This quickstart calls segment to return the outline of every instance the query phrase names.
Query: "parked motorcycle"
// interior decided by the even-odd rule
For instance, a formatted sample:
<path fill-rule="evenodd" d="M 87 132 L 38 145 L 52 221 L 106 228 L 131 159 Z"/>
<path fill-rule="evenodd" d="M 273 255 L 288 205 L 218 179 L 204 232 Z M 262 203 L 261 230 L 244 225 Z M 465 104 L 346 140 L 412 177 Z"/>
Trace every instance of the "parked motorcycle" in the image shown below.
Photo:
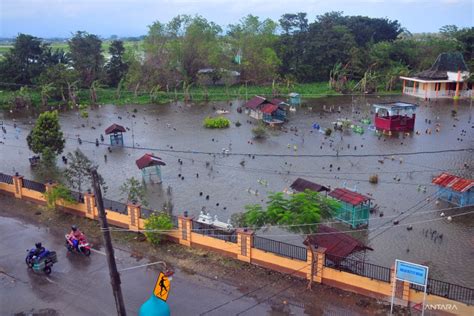
<path fill-rule="evenodd" d="M 84 235 L 78 241 L 78 245 L 76 249 L 73 242 L 74 238 L 74 237 L 68 234 L 65 235 L 66 241 L 65 245 L 68 250 L 68 251 L 72 252 L 76 251 L 86 256 L 90 256 L 91 252 L 91 248 L 90 245 Z"/>
<path fill-rule="evenodd" d="M 36 272 L 43 271 L 47 275 L 51 274 L 53 265 L 57 262 L 57 256 L 55 251 L 51 251 L 45 250 L 45 253 L 42 253 L 40 257 L 35 255 L 35 248 L 27 250 L 28 253 L 25 259 L 25 262 L 29 268 Z"/>

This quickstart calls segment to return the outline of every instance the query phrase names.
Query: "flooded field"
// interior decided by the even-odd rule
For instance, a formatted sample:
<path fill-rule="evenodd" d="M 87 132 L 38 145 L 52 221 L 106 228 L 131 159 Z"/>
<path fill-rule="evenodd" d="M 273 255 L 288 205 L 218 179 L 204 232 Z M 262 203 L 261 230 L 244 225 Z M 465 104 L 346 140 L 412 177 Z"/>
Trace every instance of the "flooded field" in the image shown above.
<path fill-rule="evenodd" d="M 369 229 L 352 232 L 375 250 L 367 252 L 366 261 L 383 266 L 391 266 L 396 258 L 430 265 L 430 277 L 470 287 L 474 287 L 474 214 L 456 215 L 474 211 L 474 208 L 452 209 L 453 205 L 435 202 L 436 188 L 430 184 L 433 177 L 443 171 L 448 171 L 460 176 L 474 177 L 473 151 L 397 156 L 396 153 L 468 148 L 474 148 L 474 122 L 468 122 L 470 114 L 469 102 L 437 101 L 428 102 L 402 97 L 395 98 L 419 104 L 415 129 L 421 134 L 407 137 L 379 137 L 365 127 L 365 133 L 361 135 L 351 132 L 334 132 L 329 138 L 313 128 L 313 123 L 317 123 L 323 128 L 330 127 L 337 118 L 348 118 L 354 121 L 373 116 L 370 111 L 373 103 L 395 100 L 389 97 L 332 97 L 309 101 L 306 106 L 289 115 L 288 132 L 273 130 L 266 140 L 253 141 L 251 130 L 256 123 L 244 113 L 238 113 L 237 108 L 242 102 L 203 104 L 175 104 L 155 106 L 101 106 L 90 111 L 88 120 L 80 117 L 77 111 L 61 112 L 61 126 L 67 138 L 65 153 L 78 147 L 100 166 L 99 171 L 104 177 L 109 187 L 106 198 L 123 201 L 118 188 L 129 177 L 142 177 L 134 161 L 149 151 L 163 159 L 167 165 L 162 168 L 163 184 L 147 184 L 148 199 L 152 207 L 159 210 L 167 200 L 173 202 L 175 215 L 187 211 L 196 217 L 203 208 L 225 222 L 233 213 L 241 212 L 246 204 L 264 203 L 268 192 L 285 190 L 296 178 L 301 177 L 333 188 L 346 186 L 371 196 L 379 207 L 379 211 L 371 215 Z M 23 114 L 3 112 L 0 117 L 7 131 L 0 145 L 0 172 L 12 174 L 18 172 L 28 178 L 38 179 L 27 158 L 33 154 L 28 150 L 25 139 L 37 114 Z M 126 147 L 108 152 L 108 139 L 103 130 L 114 122 L 127 127 L 124 137 Z M 202 127 L 202 120 L 220 108 L 231 112 L 226 115 L 233 123 L 230 128 L 223 130 L 210 130 Z M 274 227 L 260 233 L 275 239 L 301 245 L 302 237 Z M 370 184 L 368 180 L 371 174 L 378 174 L 379 184 Z M 439 216 L 441 212 L 454 217 L 451 223 Z M 105 141 L 97 147 L 95 141 L 103 133 Z M 340 157 L 321 157 L 317 155 L 336 155 Z M 338 229 L 351 230 L 347 227 L 338 225 Z M 229 150 L 230 155 L 222 155 L 223 150 Z M 393 220 L 399 220 L 399 225 L 393 226 Z M 332 114 L 324 110 L 334 107 Z M 407 230 L 408 223 L 413 226 L 413 230 Z M 80 146 L 77 140 L 79 136 L 83 141 Z M 458 111 L 455 118 L 452 114 L 452 110 Z M 234 125 L 237 121 L 243 124 L 239 127 Z"/>

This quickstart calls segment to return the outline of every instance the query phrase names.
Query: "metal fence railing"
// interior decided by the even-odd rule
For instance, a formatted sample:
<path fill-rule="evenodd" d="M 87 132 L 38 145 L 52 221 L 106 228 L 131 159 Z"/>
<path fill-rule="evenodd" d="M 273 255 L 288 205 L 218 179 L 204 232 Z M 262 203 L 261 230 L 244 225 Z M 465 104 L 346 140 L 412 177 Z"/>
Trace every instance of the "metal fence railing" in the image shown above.
<path fill-rule="evenodd" d="M 428 278 L 427 293 L 447 298 L 453 300 L 465 303 L 469 305 L 474 305 L 474 289 L 442 281 Z M 423 286 L 416 285 L 414 284 L 410 284 L 410 288 L 419 291 L 424 291 Z"/>
<path fill-rule="evenodd" d="M 27 188 L 28 189 L 43 193 L 46 191 L 46 188 L 44 184 L 32 180 L 24 179 L 23 180 L 23 187 Z"/>
<path fill-rule="evenodd" d="M 82 194 L 79 192 L 74 191 L 70 191 L 70 193 L 74 200 L 78 203 L 84 203 L 84 198 L 83 194 Z"/>
<path fill-rule="evenodd" d="M 9 184 L 13 184 L 13 177 L 9 175 L 1 173 L 0 174 L 0 182 L 6 183 Z"/>
<path fill-rule="evenodd" d="M 334 256 L 330 255 L 326 255 L 325 259 L 324 266 L 333 268 L 354 274 L 359 275 L 389 283 L 391 282 L 391 269 L 389 268 L 353 259 Z"/>
<path fill-rule="evenodd" d="M 229 231 L 218 229 L 215 226 L 193 221 L 193 232 L 208 236 L 229 242 L 236 243 L 237 243 L 237 235 L 235 231 L 236 230 L 230 231 Z"/>
<path fill-rule="evenodd" d="M 253 241 L 253 247 L 258 249 L 277 254 L 283 256 L 304 261 L 308 260 L 307 259 L 307 247 L 299 246 L 278 241 L 258 236 L 254 236 Z"/>
<path fill-rule="evenodd" d="M 104 208 L 111 211 L 117 212 L 123 214 L 128 214 L 127 205 L 124 203 L 119 202 L 103 198 Z"/>

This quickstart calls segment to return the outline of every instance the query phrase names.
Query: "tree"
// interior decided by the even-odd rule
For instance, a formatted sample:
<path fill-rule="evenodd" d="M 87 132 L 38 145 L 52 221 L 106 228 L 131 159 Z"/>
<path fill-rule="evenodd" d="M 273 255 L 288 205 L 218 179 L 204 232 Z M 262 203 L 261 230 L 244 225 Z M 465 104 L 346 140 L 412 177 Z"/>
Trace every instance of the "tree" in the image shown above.
<path fill-rule="evenodd" d="M 155 212 L 150 215 L 148 219 L 145 220 L 145 235 L 148 240 L 153 244 L 159 244 L 162 238 L 163 231 L 168 231 L 173 228 L 173 224 L 169 215 L 165 213 L 161 212 Z"/>
<path fill-rule="evenodd" d="M 72 188 L 77 189 L 81 194 L 83 191 L 83 189 L 86 184 L 90 186 L 92 185 L 92 176 L 90 170 L 99 168 L 79 149 L 76 149 L 73 153 L 69 152 L 67 155 L 68 162 L 68 166 L 64 172 L 64 175 L 68 183 Z M 99 173 L 99 183 L 104 191 L 104 194 L 107 190 L 107 187 L 103 178 Z"/>
<path fill-rule="evenodd" d="M 60 126 L 58 112 L 56 111 L 48 111 L 40 114 L 33 128 L 27 137 L 27 142 L 29 149 L 33 151 L 34 153 L 43 155 L 48 154 L 55 156 L 62 153 L 65 145 L 65 140 Z"/>
<path fill-rule="evenodd" d="M 127 202 L 138 202 L 145 206 L 149 205 L 148 204 L 146 197 L 146 190 L 142 183 L 139 182 L 136 178 L 132 177 L 127 179 L 126 180 L 122 185 L 120 189 L 121 194 L 125 195 L 126 197 Z"/>
<path fill-rule="evenodd" d="M 47 207 L 54 210 L 56 207 L 56 203 L 60 200 L 66 205 L 72 204 L 76 203 L 76 201 L 73 197 L 69 189 L 63 185 L 59 184 L 51 188 L 51 190 L 45 192 L 44 195 L 45 198 L 47 203 Z"/>
<path fill-rule="evenodd" d="M 117 87 L 119 83 L 125 75 L 127 71 L 128 66 L 124 61 L 124 55 L 125 49 L 122 41 L 118 40 L 113 40 L 109 48 L 110 60 L 106 65 L 105 70 L 108 84 L 112 87 Z"/>
<path fill-rule="evenodd" d="M 90 87 L 93 81 L 99 79 L 103 66 L 104 60 L 101 47 L 102 42 L 97 35 L 86 33 L 88 32 L 78 31 L 68 42 L 73 67 L 78 72 L 81 82 L 84 87 Z"/>
<path fill-rule="evenodd" d="M 75 82 L 78 80 L 78 75 L 76 71 L 69 69 L 67 65 L 62 63 L 57 63 L 59 64 L 50 65 L 43 71 L 38 79 L 38 83 L 43 86 L 49 85 L 52 89 L 49 93 L 50 97 L 57 100 L 62 100 L 64 104 L 68 101 L 77 103 L 71 99 L 73 95 L 70 92 L 68 88 Z"/>

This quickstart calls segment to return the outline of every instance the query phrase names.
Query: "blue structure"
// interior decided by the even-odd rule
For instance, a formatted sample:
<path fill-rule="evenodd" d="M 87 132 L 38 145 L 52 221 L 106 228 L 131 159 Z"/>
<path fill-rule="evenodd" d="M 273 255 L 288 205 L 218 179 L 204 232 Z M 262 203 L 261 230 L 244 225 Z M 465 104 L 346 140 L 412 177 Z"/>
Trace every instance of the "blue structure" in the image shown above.
<path fill-rule="evenodd" d="M 151 296 L 140 308 L 139 312 L 139 316 L 170 316 L 170 309 L 167 303 L 164 301 L 158 298 L 153 295 L 151 295 Z"/>
<path fill-rule="evenodd" d="M 432 183 L 438 186 L 438 199 L 444 200 L 448 202 L 462 207 L 467 206 L 474 205 L 474 195 L 473 190 L 474 184 L 474 180 L 470 179 L 463 178 L 447 173 L 442 173 L 437 177 L 433 179 Z"/>
<path fill-rule="evenodd" d="M 300 94 L 293 92 L 289 94 L 289 104 L 292 106 L 297 106 L 301 105 L 301 99 Z"/>
<path fill-rule="evenodd" d="M 368 197 L 353 191 L 349 190 L 345 188 L 337 188 L 331 192 L 327 195 L 339 201 L 340 205 L 336 211 L 335 218 L 342 222 L 349 224 L 353 228 L 364 227 L 368 226 L 369 222 L 369 216 L 371 204 L 371 199 Z"/>
<path fill-rule="evenodd" d="M 159 157 L 155 156 L 152 154 L 147 153 L 137 160 L 136 159 L 136 164 L 138 168 L 142 171 L 142 177 L 144 182 L 147 177 L 152 181 L 152 177 L 156 175 L 158 183 L 162 182 L 161 166 L 165 166 L 167 164 Z"/>
<path fill-rule="evenodd" d="M 111 146 L 123 146 L 123 133 L 127 131 L 126 130 L 123 126 L 116 124 L 112 124 L 112 125 L 108 127 L 105 131 L 106 135 L 110 135 L 110 142 Z"/>

